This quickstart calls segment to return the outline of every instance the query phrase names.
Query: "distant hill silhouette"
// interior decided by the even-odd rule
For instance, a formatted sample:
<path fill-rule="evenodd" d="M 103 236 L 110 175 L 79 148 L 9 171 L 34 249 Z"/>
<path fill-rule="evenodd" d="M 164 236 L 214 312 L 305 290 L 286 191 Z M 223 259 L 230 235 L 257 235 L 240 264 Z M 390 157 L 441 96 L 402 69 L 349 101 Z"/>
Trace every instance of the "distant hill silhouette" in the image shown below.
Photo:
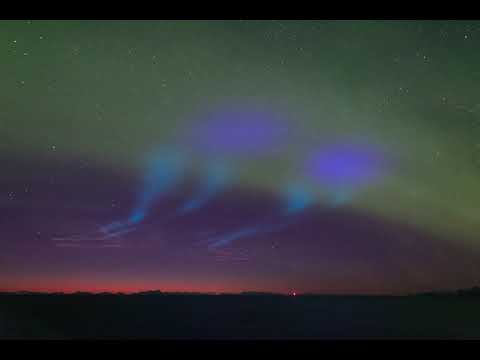
<path fill-rule="evenodd" d="M 480 296 L 480 287 L 478 286 L 473 287 L 468 289 L 463 289 L 457 290 L 456 294 L 463 296 Z"/>
<path fill-rule="evenodd" d="M 437 291 L 433 291 L 421 293 L 420 293 L 416 295 L 425 296 L 480 296 L 480 287 L 478 286 L 474 286 L 474 287 L 463 289 L 451 290 Z"/>
<path fill-rule="evenodd" d="M 203 296 L 263 296 L 288 297 L 294 294 L 289 294 L 269 292 L 253 291 L 244 291 L 239 293 L 197 292 L 164 292 L 160 290 L 150 290 L 130 293 L 114 292 L 101 292 L 97 293 L 80 291 L 70 293 L 58 292 L 39 292 L 23 290 L 21 291 L 0 291 L 0 295 L 41 295 L 64 296 L 103 296 L 107 295 L 112 296 L 159 296 L 180 295 Z M 470 288 L 451 290 L 443 290 L 415 293 L 408 294 L 404 296 L 480 296 L 480 286 L 474 286 Z M 349 295 L 330 293 L 332 294 L 306 293 L 295 293 L 295 296 L 302 297 L 329 297 L 333 296 L 346 297 L 356 297 L 361 296 L 378 297 L 393 296 L 388 294 L 378 295 L 364 294 L 360 293 L 356 294 L 347 294 Z"/>
<path fill-rule="evenodd" d="M 249 291 L 246 291 L 242 292 L 238 295 L 256 296 L 285 296 L 285 294 L 274 293 L 268 292 L 263 292 Z"/>

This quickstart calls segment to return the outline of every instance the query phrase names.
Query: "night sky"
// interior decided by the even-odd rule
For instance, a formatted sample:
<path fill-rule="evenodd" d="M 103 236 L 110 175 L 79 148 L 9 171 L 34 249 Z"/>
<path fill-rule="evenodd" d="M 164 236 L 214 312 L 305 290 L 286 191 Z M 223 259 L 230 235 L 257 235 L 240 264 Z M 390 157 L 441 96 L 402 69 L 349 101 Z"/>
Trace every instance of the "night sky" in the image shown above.
<path fill-rule="evenodd" d="M 0 21 L 0 290 L 85 291 L 133 291 L 146 290 L 220 292 L 253 291 L 339 293 L 401 293 L 469 287 L 480 282 L 480 100 L 480 22 L 462 21 L 32 21 Z"/>

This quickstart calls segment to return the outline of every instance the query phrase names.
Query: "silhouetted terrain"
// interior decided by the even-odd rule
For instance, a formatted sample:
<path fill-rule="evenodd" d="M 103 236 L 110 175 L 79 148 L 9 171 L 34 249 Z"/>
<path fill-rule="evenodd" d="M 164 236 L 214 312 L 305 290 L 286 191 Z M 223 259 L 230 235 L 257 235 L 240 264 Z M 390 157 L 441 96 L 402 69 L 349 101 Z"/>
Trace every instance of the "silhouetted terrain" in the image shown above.
<path fill-rule="evenodd" d="M 476 296 L 405 296 L 399 297 L 377 296 L 321 296 L 317 295 L 285 296 L 259 293 L 234 295 L 164 294 L 159 292 L 148 292 L 131 295 L 115 294 L 93 294 L 79 293 L 70 295 L 56 294 L 0 294 L 0 338 L 149 338 L 172 339 L 335 339 L 390 338 L 480 338 L 480 297 Z"/>

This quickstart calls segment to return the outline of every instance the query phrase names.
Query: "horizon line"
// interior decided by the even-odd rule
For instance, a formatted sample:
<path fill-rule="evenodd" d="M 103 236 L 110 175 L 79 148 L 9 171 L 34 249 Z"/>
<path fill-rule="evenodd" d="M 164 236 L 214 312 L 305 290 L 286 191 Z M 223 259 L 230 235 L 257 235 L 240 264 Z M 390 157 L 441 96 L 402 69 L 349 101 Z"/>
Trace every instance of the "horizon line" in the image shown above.
<path fill-rule="evenodd" d="M 297 292 L 293 291 L 289 293 L 260 291 L 221 292 L 213 291 L 200 292 L 196 291 L 163 291 L 159 289 L 136 291 L 55 291 L 42 291 L 20 290 L 4 290 L 0 289 L 0 294 L 7 294 L 18 295 L 22 294 L 35 295 L 77 295 L 81 294 L 88 295 L 136 295 L 152 293 L 166 295 L 176 295 L 180 294 L 191 295 L 208 295 L 212 296 L 227 295 L 265 295 L 290 297 L 305 296 L 349 296 L 392 297 L 396 297 L 420 295 L 427 295 L 458 294 L 466 291 L 475 292 L 480 291 L 480 287 L 474 285 L 473 287 L 453 290 L 423 291 L 399 294 L 391 293 L 333 293 Z"/>

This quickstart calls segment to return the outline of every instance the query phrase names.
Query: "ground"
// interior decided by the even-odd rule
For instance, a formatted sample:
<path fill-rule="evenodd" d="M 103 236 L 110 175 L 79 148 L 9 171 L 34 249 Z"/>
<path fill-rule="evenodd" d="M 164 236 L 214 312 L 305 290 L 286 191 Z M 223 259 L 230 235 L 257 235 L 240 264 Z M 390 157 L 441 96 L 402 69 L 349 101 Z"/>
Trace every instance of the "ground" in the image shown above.
<path fill-rule="evenodd" d="M 49 338 L 116 338 L 195 339 L 363 339 L 414 338 L 453 339 L 480 338 L 480 314 L 478 310 L 479 297 L 464 296 L 412 296 L 394 297 L 372 296 L 298 296 L 254 295 L 87 295 L 1 295 L 0 302 L 1 337 L 30 339 Z"/>

